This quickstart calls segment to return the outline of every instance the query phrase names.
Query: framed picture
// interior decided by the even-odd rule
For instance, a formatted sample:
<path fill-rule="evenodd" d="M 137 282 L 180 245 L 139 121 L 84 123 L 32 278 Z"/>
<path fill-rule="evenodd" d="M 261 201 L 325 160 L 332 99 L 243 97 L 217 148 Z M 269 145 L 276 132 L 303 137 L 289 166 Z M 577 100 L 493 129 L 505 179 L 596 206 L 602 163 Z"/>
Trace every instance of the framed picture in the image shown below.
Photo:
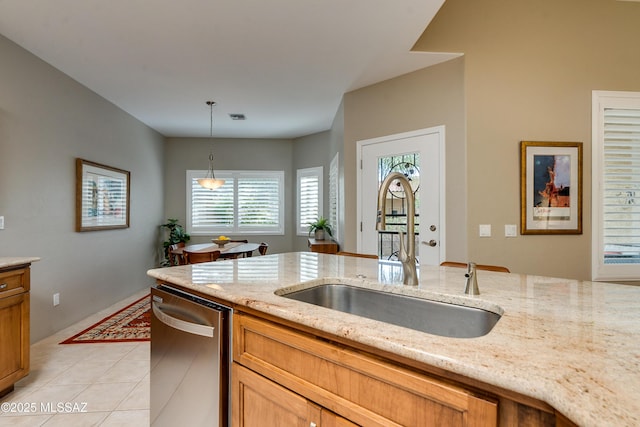
<path fill-rule="evenodd" d="M 582 234 L 582 142 L 532 142 L 522 141 L 520 148 L 521 174 L 521 234 Z"/>
<path fill-rule="evenodd" d="M 77 158 L 76 163 L 76 231 L 80 232 L 124 228 L 129 228 L 130 184 L 130 172 Z"/>

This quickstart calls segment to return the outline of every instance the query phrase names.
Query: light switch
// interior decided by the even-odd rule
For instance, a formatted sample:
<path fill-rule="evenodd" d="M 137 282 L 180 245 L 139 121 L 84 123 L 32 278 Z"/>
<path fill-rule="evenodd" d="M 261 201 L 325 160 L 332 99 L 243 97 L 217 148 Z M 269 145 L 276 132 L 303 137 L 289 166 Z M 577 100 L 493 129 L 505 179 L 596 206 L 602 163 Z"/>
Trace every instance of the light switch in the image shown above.
<path fill-rule="evenodd" d="M 482 224 L 480 225 L 479 226 L 479 236 L 482 237 L 491 237 L 491 225 L 489 224 Z"/>
<path fill-rule="evenodd" d="M 505 237 L 516 237 L 517 235 L 517 226 L 514 224 L 505 224 Z"/>

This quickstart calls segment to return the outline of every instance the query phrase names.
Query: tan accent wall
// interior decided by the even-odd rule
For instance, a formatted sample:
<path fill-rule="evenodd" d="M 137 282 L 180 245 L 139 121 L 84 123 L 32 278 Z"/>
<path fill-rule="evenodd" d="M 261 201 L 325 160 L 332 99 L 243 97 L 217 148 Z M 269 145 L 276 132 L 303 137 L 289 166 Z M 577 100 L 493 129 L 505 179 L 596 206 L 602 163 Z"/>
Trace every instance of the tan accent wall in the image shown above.
<path fill-rule="evenodd" d="M 469 258 L 482 263 L 506 265 L 515 272 L 584 279 L 591 278 L 591 90 L 640 91 L 640 3 L 609 0 L 481 0 L 475 1 L 447 0 L 435 18 L 415 45 L 415 50 L 464 53 L 465 67 L 467 178 L 467 228 Z M 503 224 L 519 224 L 519 144 L 521 140 L 538 141 L 579 141 L 584 142 L 583 235 L 504 237 Z M 478 238 L 478 224 L 492 224 L 493 238 Z"/>
<path fill-rule="evenodd" d="M 466 261 L 466 198 L 465 194 L 466 168 L 464 117 L 464 73 L 465 63 L 462 57 L 345 94 L 344 101 L 344 212 L 345 216 L 343 250 L 356 251 L 358 222 L 356 215 L 357 204 L 356 185 L 358 169 L 356 163 L 356 141 L 437 126 L 445 125 L 446 187 L 446 213 L 447 233 L 446 258 L 452 260 Z"/>

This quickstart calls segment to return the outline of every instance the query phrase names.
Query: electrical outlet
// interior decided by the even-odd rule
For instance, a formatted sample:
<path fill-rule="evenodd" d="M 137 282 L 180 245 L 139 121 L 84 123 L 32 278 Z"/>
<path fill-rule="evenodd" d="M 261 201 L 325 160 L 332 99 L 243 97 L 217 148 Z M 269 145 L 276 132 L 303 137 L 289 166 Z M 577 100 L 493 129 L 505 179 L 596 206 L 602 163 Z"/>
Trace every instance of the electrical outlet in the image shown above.
<path fill-rule="evenodd" d="M 4 229 L 4 216 L 0 216 L 0 230 Z"/>
<path fill-rule="evenodd" d="M 60 303 L 60 295 L 59 293 L 55 293 L 54 295 L 53 293 L 53 306 L 58 306 Z"/>

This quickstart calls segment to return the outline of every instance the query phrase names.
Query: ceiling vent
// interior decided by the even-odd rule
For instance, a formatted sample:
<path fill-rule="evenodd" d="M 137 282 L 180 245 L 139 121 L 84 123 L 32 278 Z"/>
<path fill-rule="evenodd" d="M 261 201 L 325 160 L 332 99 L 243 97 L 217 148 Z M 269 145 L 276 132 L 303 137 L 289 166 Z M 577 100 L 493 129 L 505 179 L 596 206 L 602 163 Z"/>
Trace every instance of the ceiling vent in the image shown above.
<path fill-rule="evenodd" d="M 240 121 L 246 120 L 246 116 L 244 114 L 236 113 L 230 113 L 229 115 L 232 120 L 242 120 Z"/>

